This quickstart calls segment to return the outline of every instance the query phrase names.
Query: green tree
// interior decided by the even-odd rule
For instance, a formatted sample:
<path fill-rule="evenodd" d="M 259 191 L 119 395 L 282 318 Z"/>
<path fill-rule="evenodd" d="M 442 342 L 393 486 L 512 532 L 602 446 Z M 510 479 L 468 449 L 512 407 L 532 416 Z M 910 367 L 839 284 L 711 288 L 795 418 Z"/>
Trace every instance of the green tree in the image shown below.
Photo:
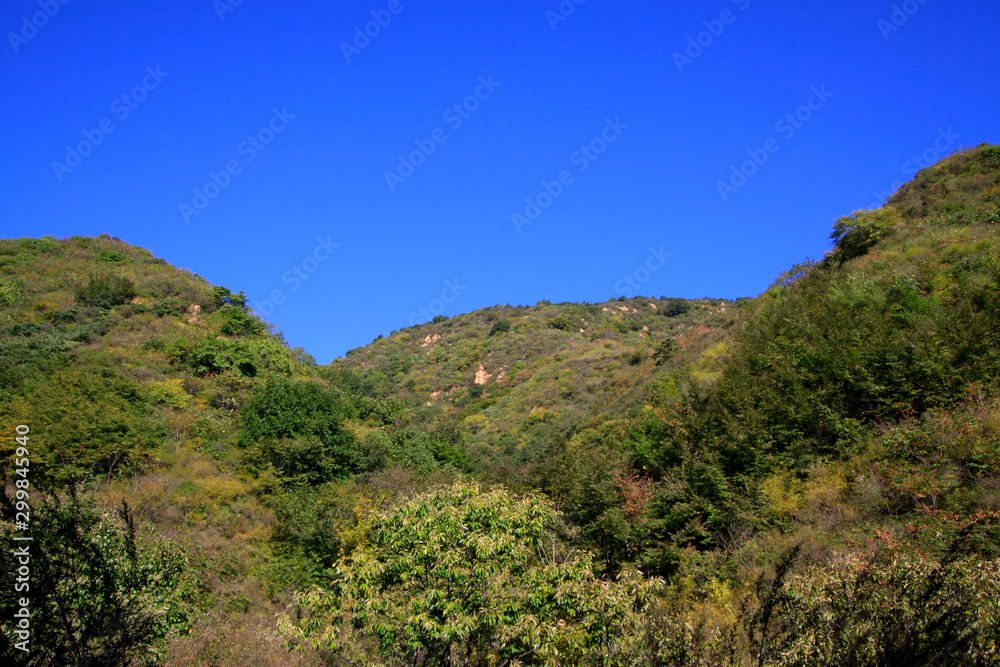
<path fill-rule="evenodd" d="M 287 637 L 326 651 L 331 651 L 356 664 L 415 665 L 632 665 L 641 640 L 641 615 L 660 582 L 646 579 L 634 571 L 625 571 L 613 582 L 595 577 L 590 554 L 570 550 L 556 537 L 560 516 L 551 503 L 535 495 L 517 497 L 502 489 L 483 491 L 475 484 L 458 483 L 417 497 L 371 521 L 365 543 L 337 565 L 333 587 L 297 594 L 298 623 L 285 616 L 278 624 Z"/>
<path fill-rule="evenodd" d="M 369 461 L 359 449 L 351 432 L 342 426 L 348 408 L 339 393 L 312 382 L 302 382 L 273 376 L 256 388 L 241 408 L 240 415 L 241 428 L 240 441 L 248 449 L 248 460 L 258 468 L 270 466 L 289 483 L 317 484 L 354 472 L 379 466 L 379 460 Z"/>
<path fill-rule="evenodd" d="M 101 514 L 91 502 L 82 500 L 72 488 L 65 498 L 41 496 L 33 489 L 29 541 L 15 541 L 12 526 L 18 510 L 16 500 L 6 493 L 0 494 L 0 511 L 5 527 L 0 533 L 0 562 L 3 572 L 0 590 L 0 637 L 0 663 L 7 665 L 98 665 L 109 667 L 158 664 L 163 640 L 171 630 L 186 625 L 187 619 L 182 582 L 185 559 L 175 546 L 159 541 L 146 547 L 139 541 L 129 508 L 124 503 L 117 516 Z M 14 614 L 23 598 L 29 601 L 29 653 L 16 648 L 13 643 L 22 639 L 14 632 L 20 628 Z M 15 578 L 25 559 L 15 555 L 27 545 L 29 590 L 15 591 Z"/>
<path fill-rule="evenodd" d="M 902 220 L 894 207 L 886 206 L 875 210 L 860 210 L 838 219 L 835 223 L 830 238 L 834 241 L 835 247 L 829 257 L 836 262 L 843 262 L 865 254 L 878 242 L 890 234 Z"/>
<path fill-rule="evenodd" d="M 689 312 L 691 308 L 691 304 L 683 298 L 669 298 L 662 306 L 662 314 L 667 317 L 675 317 Z"/>

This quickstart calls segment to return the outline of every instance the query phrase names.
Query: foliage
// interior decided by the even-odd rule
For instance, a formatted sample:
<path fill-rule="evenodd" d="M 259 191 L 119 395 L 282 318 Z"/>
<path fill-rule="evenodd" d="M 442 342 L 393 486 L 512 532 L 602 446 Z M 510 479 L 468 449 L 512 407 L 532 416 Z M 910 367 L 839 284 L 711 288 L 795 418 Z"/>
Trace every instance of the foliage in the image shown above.
<path fill-rule="evenodd" d="M 860 210 L 839 219 L 835 223 L 830 237 L 836 245 L 830 255 L 830 261 L 839 262 L 847 261 L 863 255 L 878 242 L 888 236 L 901 221 L 900 215 L 890 206 L 873 210 Z"/>
<path fill-rule="evenodd" d="M 89 502 L 82 499 L 72 490 L 66 498 L 52 496 L 41 499 L 37 491 L 32 492 L 33 503 L 30 524 L 31 542 L 14 541 L 15 502 L 7 492 L 0 496 L 0 508 L 5 526 L 0 537 L 4 575 L 0 603 L 4 611 L 0 620 L 5 641 L 0 651 L 0 658 L 7 665 L 154 665 L 162 651 L 162 641 L 172 631 L 185 628 L 187 617 L 182 574 L 185 568 L 185 556 L 171 543 L 155 540 L 146 545 L 138 536 L 129 506 L 123 504 L 117 516 L 103 515 Z M 30 601 L 30 652 L 24 653 L 11 646 L 17 619 L 13 615 L 22 597 Z M 27 544 L 30 590 L 15 591 L 14 576 L 23 561 L 13 555 Z"/>
<path fill-rule="evenodd" d="M 377 459 L 373 461 L 356 445 L 355 437 L 342 424 L 348 407 L 338 394 L 315 383 L 298 381 L 272 376 L 256 387 L 240 410 L 241 445 L 251 449 L 248 460 L 257 470 L 269 465 L 286 483 L 318 484 L 360 470 L 378 467 Z"/>
<path fill-rule="evenodd" d="M 76 294 L 77 301 L 83 304 L 106 309 L 126 303 L 136 296 L 136 289 L 134 283 L 127 278 L 120 276 L 103 275 L 91 277 L 86 285 L 77 289 Z"/>
<path fill-rule="evenodd" d="M 960 540 L 969 536 L 971 523 L 940 561 L 891 544 L 868 554 L 851 554 L 829 566 L 797 574 L 767 597 L 774 627 L 760 634 L 764 650 L 758 651 L 763 664 L 786 665 L 865 665 L 896 664 L 921 665 L 985 665 L 996 661 L 1000 645 L 1000 563 L 966 555 Z"/>
<path fill-rule="evenodd" d="M 93 474 L 106 475 L 141 464 L 143 456 L 165 437 L 166 429 L 160 424 L 150 419 L 151 411 L 135 383 L 107 368 L 84 367 L 54 370 L 44 381 L 35 383 L 26 394 L 0 408 L 0 413 L 8 424 L 17 415 L 32 415 L 32 426 L 47 435 L 33 451 L 33 475 L 38 479 L 59 482 L 85 479 Z M 0 454 L 9 455 L 13 450 L 13 443 L 1 443 Z"/>
<path fill-rule="evenodd" d="M 658 583 L 628 572 L 614 582 L 602 582 L 593 575 L 588 554 L 567 552 L 555 537 L 559 515 L 550 504 L 536 496 L 515 497 L 502 489 L 484 492 L 475 485 L 460 484 L 411 499 L 394 511 L 377 517 L 368 528 L 368 540 L 349 559 L 339 562 L 333 588 L 312 590 L 297 597 L 299 623 L 285 616 L 280 625 L 287 636 L 365 663 L 428 665 L 445 664 L 488 665 L 631 664 L 641 611 Z"/>
<path fill-rule="evenodd" d="M 676 317 L 684 314 L 690 311 L 692 305 L 686 300 L 678 298 L 672 298 L 670 299 L 666 299 L 662 307 L 661 314 L 667 317 Z"/>
<path fill-rule="evenodd" d="M 510 324 L 509 320 L 501 318 L 496 320 L 493 324 L 487 335 L 489 337 L 510 331 Z"/>
<path fill-rule="evenodd" d="M 231 370 L 244 377 L 255 377 L 268 371 L 284 374 L 291 374 L 291 361 L 287 348 L 273 338 L 262 336 L 254 337 L 233 339 L 221 338 L 208 338 L 196 343 L 185 341 L 175 341 L 169 351 L 170 357 L 176 362 L 187 365 L 194 373 L 204 376 L 217 375 Z"/>

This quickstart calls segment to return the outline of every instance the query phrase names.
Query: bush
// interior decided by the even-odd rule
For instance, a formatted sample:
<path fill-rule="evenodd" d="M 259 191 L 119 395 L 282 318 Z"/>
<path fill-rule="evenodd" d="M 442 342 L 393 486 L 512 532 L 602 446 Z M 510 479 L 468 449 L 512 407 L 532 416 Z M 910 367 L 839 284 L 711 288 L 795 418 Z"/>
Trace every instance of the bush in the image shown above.
<path fill-rule="evenodd" d="M 917 554 L 898 553 L 891 550 L 866 556 L 851 556 L 831 566 L 792 578 L 773 598 L 775 616 L 769 629 L 764 621 L 761 643 L 768 664 L 781 665 L 955 665 L 993 665 L 1000 636 L 1000 567 L 999 563 L 959 557 L 955 554 L 940 563 Z"/>
<path fill-rule="evenodd" d="M 31 542 L 15 541 L 13 531 L 6 527 L 0 536 L 5 585 L 0 588 L 0 605 L 5 611 L 0 620 L 6 640 L 0 650 L 0 662 L 6 665 L 90 665 L 115 666 L 160 664 L 162 641 L 172 630 L 186 626 L 185 587 L 180 587 L 186 559 L 174 546 L 158 540 L 148 548 L 140 544 L 129 508 L 124 502 L 117 516 L 101 515 L 93 504 L 82 500 L 72 490 L 66 499 L 44 498 L 32 492 Z M 22 596 L 30 599 L 30 652 L 25 653 L 15 648 L 17 624 L 13 614 Z M 27 544 L 30 561 L 30 590 L 15 591 L 14 574 L 23 562 L 15 554 Z M 5 492 L 0 495 L 0 512 L 6 525 L 13 525 L 16 509 L 13 499 Z"/>
<path fill-rule="evenodd" d="M 495 321 L 487 336 L 489 337 L 510 331 L 510 324 L 508 320 L 502 318 Z"/>
<path fill-rule="evenodd" d="M 843 262 L 865 254 L 879 241 L 888 236 L 901 221 L 899 214 L 890 205 L 874 210 L 861 210 L 840 218 L 835 223 L 830 237 L 836 245 L 830 255 L 830 259 L 835 262 Z"/>
<path fill-rule="evenodd" d="M 666 302 L 662 304 L 662 315 L 668 317 L 675 317 L 689 312 L 691 308 L 691 304 L 683 298 L 671 298 L 666 300 Z"/>
<path fill-rule="evenodd" d="M 75 295 L 77 301 L 86 305 L 107 309 L 126 303 L 134 298 L 137 294 L 134 283 L 129 279 L 118 276 L 98 276 L 91 277 L 87 285 L 77 289 Z"/>
<path fill-rule="evenodd" d="M 356 445 L 352 434 L 342 426 L 348 408 L 338 394 L 317 384 L 273 377 L 256 388 L 240 410 L 240 442 L 245 447 L 254 447 L 248 454 L 251 463 L 258 468 L 269 465 L 288 483 L 316 484 L 370 467 Z"/>
<path fill-rule="evenodd" d="M 558 315 L 548 322 L 548 326 L 552 328 L 564 331 L 571 331 L 574 327 L 573 323 L 564 315 Z"/>
<path fill-rule="evenodd" d="M 176 315 L 184 311 L 184 305 L 181 300 L 173 298 L 170 298 L 158 301 L 151 311 L 158 316 L 167 316 Z"/>

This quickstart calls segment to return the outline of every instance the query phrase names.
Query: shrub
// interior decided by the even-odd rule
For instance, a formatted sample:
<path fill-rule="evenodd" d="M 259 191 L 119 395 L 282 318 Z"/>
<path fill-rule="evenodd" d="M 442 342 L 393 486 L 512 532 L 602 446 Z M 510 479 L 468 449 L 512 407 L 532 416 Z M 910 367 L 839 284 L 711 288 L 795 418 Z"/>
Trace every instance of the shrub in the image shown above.
<path fill-rule="evenodd" d="M 769 645 L 768 665 L 803 665 L 983 665 L 993 663 L 1000 638 L 1000 609 L 996 603 L 1000 592 L 999 563 L 959 557 L 938 562 L 916 554 L 894 553 L 890 550 L 865 557 L 853 555 L 829 567 L 791 578 L 776 598 L 773 629 L 760 638 Z"/>
<path fill-rule="evenodd" d="M 166 316 L 175 315 L 184 311 L 184 305 L 181 300 L 173 298 L 169 298 L 158 301 L 151 311 L 158 316 Z"/>
<path fill-rule="evenodd" d="M 835 262 L 843 262 L 863 255 L 879 241 L 888 236 L 902 219 L 893 207 L 887 206 L 873 210 L 860 210 L 836 220 L 830 236 L 836 246 L 830 254 L 830 259 Z"/>
<path fill-rule="evenodd" d="M 510 330 L 510 324 L 508 320 L 502 318 L 496 320 L 488 333 L 487 337 L 501 334 Z"/>
<path fill-rule="evenodd" d="M 117 516 L 101 515 L 92 503 L 83 501 L 72 490 L 67 498 L 32 496 L 31 542 L 17 541 L 8 527 L 0 535 L 5 584 L 0 590 L 0 606 L 5 610 L 0 623 L 7 640 L 0 649 L 0 661 L 7 665 L 100 665 L 109 667 L 160 664 L 162 641 L 171 631 L 187 624 L 182 574 L 185 568 L 185 559 L 176 546 L 157 540 L 147 547 L 140 544 L 129 508 L 124 502 Z M 25 653 L 15 648 L 17 623 L 12 611 L 20 608 L 19 597 L 30 599 L 30 652 Z M 15 553 L 30 543 L 30 592 L 16 592 L 12 577 L 20 565 Z M 0 511 L 7 526 L 13 524 L 17 507 L 6 491 L 0 495 Z"/>
<path fill-rule="evenodd" d="M 342 426 L 348 408 L 338 394 L 315 383 L 272 377 L 256 388 L 240 410 L 240 441 L 243 446 L 254 448 L 248 453 L 249 461 L 258 468 L 269 465 L 288 483 L 315 484 L 331 480 L 349 473 L 377 466 L 378 462 L 367 461 L 357 446 L 351 433 Z"/>
<path fill-rule="evenodd" d="M 133 282 L 126 278 L 118 276 L 97 276 L 90 278 L 88 284 L 77 289 L 75 295 L 78 302 L 95 307 L 107 309 L 126 303 L 135 297 L 137 293 Z"/>
<path fill-rule="evenodd" d="M 548 326 L 552 328 L 565 331 L 569 331 L 573 330 L 573 324 L 565 315 L 558 315 L 548 322 Z"/>
<path fill-rule="evenodd" d="M 675 317 L 689 312 L 691 308 L 691 304 L 683 298 L 671 298 L 666 300 L 666 302 L 662 304 L 662 315 L 668 317 Z"/>

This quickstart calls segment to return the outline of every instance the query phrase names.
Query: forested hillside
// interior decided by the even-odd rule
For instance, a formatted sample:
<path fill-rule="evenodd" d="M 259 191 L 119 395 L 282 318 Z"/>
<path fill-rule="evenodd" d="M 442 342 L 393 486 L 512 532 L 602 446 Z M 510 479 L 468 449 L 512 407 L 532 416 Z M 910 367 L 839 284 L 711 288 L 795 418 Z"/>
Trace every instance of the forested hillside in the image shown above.
<path fill-rule="evenodd" d="M 244 297 L 107 236 L 0 240 L 0 464 L 5 480 L 0 658 L 6 664 L 323 665 L 1000 665 L 1000 147 L 983 144 L 923 170 L 877 210 L 857 211 L 835 221 L 826 257 L 787 269 L 764 294 L 737 302 L 648 296 L 591 304 L 503 305 L 395 331 L 322 367 L 249 310 Z M 30 541 L 30 591 L 18 591 L 18 551 Z M 27 594 L 31 652 L 19 651 L 18 616 Z"/>

